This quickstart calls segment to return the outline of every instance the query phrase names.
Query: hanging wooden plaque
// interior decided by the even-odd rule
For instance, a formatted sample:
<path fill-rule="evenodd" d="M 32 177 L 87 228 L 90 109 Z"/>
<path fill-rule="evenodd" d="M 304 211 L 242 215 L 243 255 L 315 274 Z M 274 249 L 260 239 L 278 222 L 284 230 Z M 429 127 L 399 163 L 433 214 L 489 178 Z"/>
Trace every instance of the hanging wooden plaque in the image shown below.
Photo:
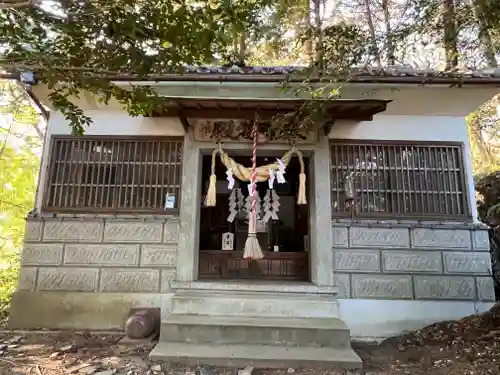
<path fill-rule="evenodd" d="M 252 142 L 251 136 L 252 120 L 226 119 L 189 119 L 189 122 L 192 126 L 194 130 L 194 137 L 195 141 L 208 142 Z M 318 136 L 317 131 L 310 131 L 306 134 L 299 134 L 294 141 L 298 144 L 307 144 L 316 143 Z M 259 133 L 259 143 L 289 143 L 290 139 L 278 138 L 274 138 L 270 134 Z M 266 128 L 263 124 L 262 128 Z"/>

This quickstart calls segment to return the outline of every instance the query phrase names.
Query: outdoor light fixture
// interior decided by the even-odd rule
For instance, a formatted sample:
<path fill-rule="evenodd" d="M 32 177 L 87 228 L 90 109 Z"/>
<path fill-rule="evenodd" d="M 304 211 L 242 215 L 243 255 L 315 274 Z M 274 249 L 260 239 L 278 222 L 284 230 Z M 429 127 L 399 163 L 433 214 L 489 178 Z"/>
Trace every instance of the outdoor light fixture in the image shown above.
<path fill-rule="evenodd" d="M 30 89 L 32 85 L 34 85 L 36 82 L 35 76 L 33 71 L 23 71 L 21 72 L 20 73 L 20 80 L 24 85 L 26 89 Z"/>

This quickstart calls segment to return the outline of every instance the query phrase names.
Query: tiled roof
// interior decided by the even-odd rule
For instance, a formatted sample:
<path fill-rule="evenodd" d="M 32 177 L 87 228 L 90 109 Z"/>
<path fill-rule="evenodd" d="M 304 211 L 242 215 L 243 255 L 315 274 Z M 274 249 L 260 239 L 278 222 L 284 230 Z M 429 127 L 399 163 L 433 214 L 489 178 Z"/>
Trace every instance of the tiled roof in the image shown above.
<path fill-rule="evenodd" d="M 500 86 L 500 68 L 490 68 L 465 71 L 461 70 L 446 72 L 428 68 L 415 68 L 405 65 L 383 67 L 373 67 L 353 68 L 350 73 L 349 81 L 357 83 L 409 83 L 420 84 L 431 83 L 456 85 L 467 84 L 487 84 Z M 243 67 L 234 65 L 232 66 L 185 66 L 182 74 L 170 72 L 160 73 L 143 77 L 127 74 L 118 74 L 106 77 L 112 81 L 140 81 L 146 79 L 150 81 L 232 81 L 277 82 L 288 76 L 294 81 L 302 81 L 305 77 L 299 73 L 306 73 L 306 67 L 300 66 L 247 66 Z M 0 78 L 17 78 L 20 73 L 4 72 Z M 330 76 L 327 71 L 323 77 Z M 319 79 L 310 77 L 311 81 Z"/>
<path fill-rule="evenodd" d="M 454 86 L 458 86 L 462 84 L 484 84 L 500 86 L 500 68 L 491 68 L 478 70 L 446 72 L 432 69 L 416 69 L 410 66 L 402 65 L 382 68 L 374 67 L 354 68 L 350 72 L 349 82 L 358 83 L 380 83 L 447 84 Z M 151 81 L 238 81 L 261 82 L 277 82 L 288 76 L 292 82 L 302 81 L 305 77 L 299 73 L 306 73 L 307 68 L 299 66 L 251 66 L 243 67 L 235 66 L 185 66 L 183 74 L 161 74 L 147 77 Z M 111 80 L 140 80 L 142 78 L 120 75 L 108 78 Z M 310 81 L 317 81 L 319 77 L 309 77 Z M 327 71 L 322 77 L 330 76 Z"/>
<path fill-rule="evenodd" d="M 424 69 L 416 69 L 410 66 L 402 65 L 381 68 L 375 67 L 353 68 L 350 73 L 355 76 L 392 77 L 437 77 L 460 78 L 496 78 L 500 79 L 500 68 L 490 68 L 478 70 L 446 72 L 428 68 Z M 185 66 L 185 74 L 233 74 L 256 75 L 283 75 L 304 72 L 306 68 L 299 66 L 256 66 L 240 67 L 235 65 L 233 66 Z"/>

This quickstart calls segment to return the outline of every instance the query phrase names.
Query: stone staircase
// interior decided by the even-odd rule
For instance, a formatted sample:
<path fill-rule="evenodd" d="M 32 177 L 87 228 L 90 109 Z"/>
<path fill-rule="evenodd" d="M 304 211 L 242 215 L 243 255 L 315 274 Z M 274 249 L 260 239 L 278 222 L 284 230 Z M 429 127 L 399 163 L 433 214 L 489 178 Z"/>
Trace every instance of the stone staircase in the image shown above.
<path fill-rule="evenodd" d="M 177 290 L 171 301 L 171 309 L 162 319 L 160 341 L 150 354 L 150 359 L 220 366 L 248 366 L 279 368 L 284 367 L 310 367 L 354 369 L 362 366 L 361 360 L 351 348 L 349 329 L 340 318 L 338 302 L 334 297 L 337 289 L 330 287 L 320 287 L 309 284 L 298 284 L 283 292 L 283 285 L 271 283 L 267 284 L 256 284 L 197 282 L 193 283 L 174 283 Z"/>

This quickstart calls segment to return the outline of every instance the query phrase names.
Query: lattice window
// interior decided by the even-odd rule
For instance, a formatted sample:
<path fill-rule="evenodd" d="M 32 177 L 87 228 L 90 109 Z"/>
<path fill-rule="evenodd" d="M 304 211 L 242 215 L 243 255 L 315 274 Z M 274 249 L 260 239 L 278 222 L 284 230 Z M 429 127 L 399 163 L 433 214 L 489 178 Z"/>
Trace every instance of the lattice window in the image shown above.
<path fill-rule="evenodd" d="M 469 212 L 465 181 L 462 144 L 410 143 L 381 143 L 331 141 L 331 172 L 332 206 L 334 216 L 386 217 L 391 218 L 409 217 L 416 218 L 465 218 Z"/>
<path fill-rule="evenodd" d="M 51 159 L 47 187 L 44 202 L 44 209 L 48 211 L 70 211 L 93 212 L 97 211 L 118 212 L 178 212 L 181 186 L 182 146 L 183 142 L 182 138 L 160 138 L 142 137 L 126 138 L 85 136 L 87 137 L 53 137 L 51 147 Z"/>

